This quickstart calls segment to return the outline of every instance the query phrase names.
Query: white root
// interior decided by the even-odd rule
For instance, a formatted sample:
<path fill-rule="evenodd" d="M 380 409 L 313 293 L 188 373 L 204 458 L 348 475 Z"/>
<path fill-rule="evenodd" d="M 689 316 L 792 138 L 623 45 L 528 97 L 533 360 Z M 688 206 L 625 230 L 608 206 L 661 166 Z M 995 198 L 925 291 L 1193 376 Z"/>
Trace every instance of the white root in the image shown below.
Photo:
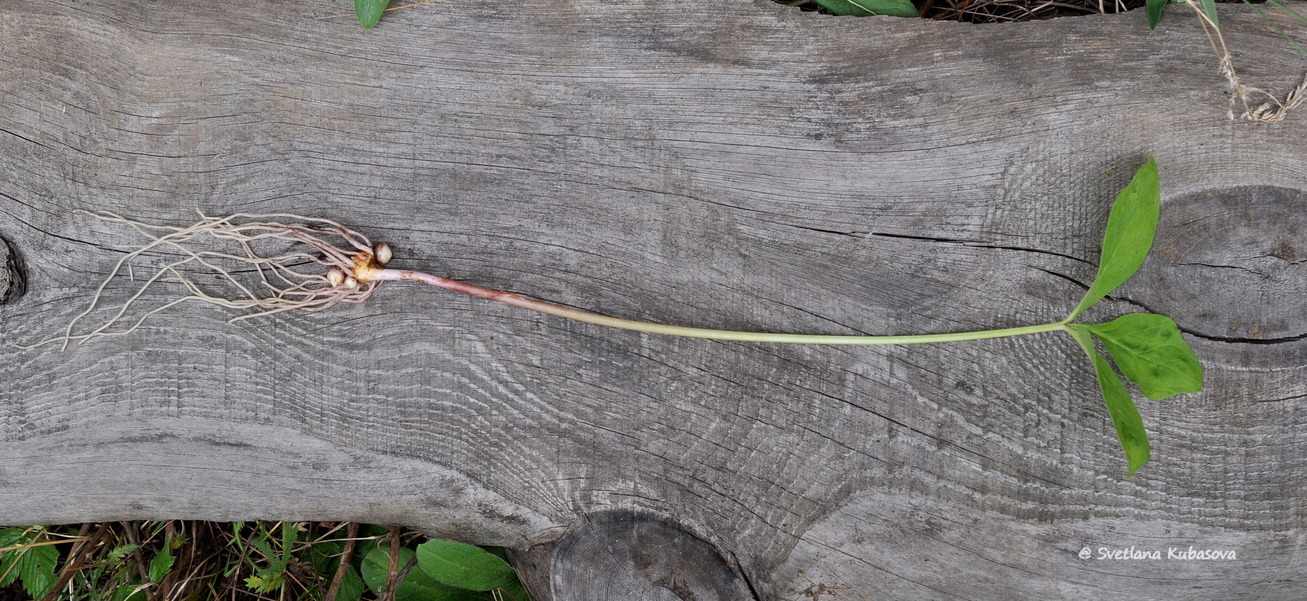
<path fill-rule="evenodd" d="M 373 245 L 366 236 L 333 221 L 290 214 L 237 214 L 224 217 L 210 217 L 196 210 L 202 220 L 185 228 L 141 223 L 110 212 L 86 213 L 103 220 L 125 224 L 151 240 L 132 249 L 118 261 L 98 288 L 88 307 L 69 322 L 63 335 L 22 347 L 32 348 L 56 342 L 67 345 L 101 337 L 125 335 L 137 330 L 148 317 L 182 302 L 193 300 L 232 309 L 254 311 L 231 318 L 231 322 L 291 310 L 317 311 L 342 303 L 358 303 L 367 300 L 381 284 L 367 277 L 379 263 L 374 250 L 384 247 L 389 261 L 390 249 L 383 244 Z M 97 310 L 110 283 L 124 274 L 133 282 L 144 257 L 169 254 L 169 260 L 152 264 L 153 273 L 114 313 L 93 329 L 77 332 L 78 324 Z M 186 294 L 146 311 L 124 328 L 113 329 L 132 320 L 127 315 L 152 286 L 160 282 L 179 284 Z"/>

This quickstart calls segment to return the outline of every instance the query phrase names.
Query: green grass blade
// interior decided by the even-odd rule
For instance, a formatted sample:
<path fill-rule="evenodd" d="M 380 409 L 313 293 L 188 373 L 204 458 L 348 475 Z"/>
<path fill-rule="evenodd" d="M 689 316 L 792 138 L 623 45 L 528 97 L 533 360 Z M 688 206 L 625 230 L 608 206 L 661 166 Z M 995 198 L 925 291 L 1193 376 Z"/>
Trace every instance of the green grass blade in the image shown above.
<path fill-rule="evenodd" d="M 1283 4 L 1276 0 L 1267 0 L 1267 2 L 1288 13 L 1299 20 L 1307 23 L 1307 17 L 1304 16 L 1292 10 Z M 1255 6 L 1245 0 L 1243 0 L 1251 6 Z"/>
<path fill-rule="evenodd" d="M 1160 214 L 1160 186 L 1157 165 L 1151 156 L 1146 163 L 1139 169 L 1131 181 L 1117 196 L 1110 213 L 1103 243 L 1097 276 L 1084 297 L 1068 317 L 1066 321 L 1074 320 L 1076 316 L 1114 290 L 1134 274 L 1143 263 L 1151 247 Z"/>
<path fill-rule="evenodd" d="M 877 15 L 907 17 L 920 17 L 919 13 L 910 0 L 814 0 L 833 15 L 852 16 L 873 16 Z"/>
<path fill-rule="evenodd" d="M 361 26 L 366 30 L 370 30 L 377 24 L 389 3 L 389 0 L 355 0 L 355 4 L 356 16 Z"/>
<path fill-rule="evenodd" d="M 1307 55 L 1307 49 L 1303 46 L 1255 5 L 1247 0 L 1242 0 L 1264 20 L 1272 26 L 1283 37 L 1302 54 Z M 1303 22 L 1307 22 L 1307 18 L 1289 9 L 1275 0 L 1267 0 L 1271 3 L 1292 15 Z"/>
<path fill-rule="evenodd" d="M 1185 343 L 1175 322 L 1166 316 L 1148 313 L 1135 313 L 1126 315 L 1107 323 L 1081 326 L 1101 341 L 1117 366 L 1129 381 L 1136 383 L 1145 397 L 1155 400 L 1165 399 L 1177 394 L 1197 392 L 1203 388 L 1203 370 L 1194 351 Z"/>
<path fill-rule="evenodd" d="M 1215 0 L 1199 0 L 1200 6 L 1215 26 L 1219 27 L 1219 19 L 1216 11 Z"/>
<path fill-rule="evenodd" d="M 1148 462 L 1150 457 L 1149 441 L 1140 415 L 1124 386 L 1105 359 L 1099 354 L 1094 346 L 1092 334 L 1081 325 L 1073 324 L 1068 326 L 1068 330 L 1093 363 L 1102 394 L 1128 463 L 1127 478 Z"/>

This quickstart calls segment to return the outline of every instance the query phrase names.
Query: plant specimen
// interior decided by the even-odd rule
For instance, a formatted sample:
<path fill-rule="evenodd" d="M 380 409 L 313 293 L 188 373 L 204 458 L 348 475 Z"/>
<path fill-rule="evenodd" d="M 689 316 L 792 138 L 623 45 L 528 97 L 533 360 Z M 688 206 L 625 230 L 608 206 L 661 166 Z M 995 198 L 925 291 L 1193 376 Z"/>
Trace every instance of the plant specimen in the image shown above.
<path fill-rule="evenodd" d="M 187 227 L 148 225 L 107 212 L 95 216 L 128 225 L 152 240 L 124 254 L 100 286 L 87 309 L 72 319 L 62 336 L 35 344 L 62 342 L 65 349 L 70 342 L 132 333 L 148 316 L 189 299 L 249 312 L 233 317 L 233 321 L 290 310 L 319 311 L 341 303 L 363 303 L 385 282 L 400 281 L 426 284 L 555 316 L 598 325 L 657 334 L 747 342 L 848 345 L 893 345 L 965 341 L 1056 331 L 1068 332 L 1091 359 L 1109 413 L 1128 461 L 1130 475 L 1149 460 L 1149 445 L 1140 416 L 1125 387 L 1095 345 L 1098 340 L 1123 374 L 1150 400 L 1202 389 L 1202 367 L 1171 318 L 1156 314 L 1132 313 L 1107 323 L 1085 324 L 1074 320 L 1128 279 L 1143 263 L 1152 243 L 1160 212 L 1160 188 L 1156 163 L 1150 158 L 1115 199 L 1107 224 L 1097 276 L 1080 302 L 1065 319 L 1052 323 L 969 332 L 879 336 L 818 335 L 719 330 L 628 320 L 570 308 L 509 292 L 487 288 L 423 272 L 385 267 L 392 257 L 392 249 L 334 221 L 287 214 L 207 216 Z M 154 274 L 101 325 L 89 331 L 74 332 L 80 322 L 98 308 L 107 285 L 126 269 L 130 278 L 134 262 L 148 251 L 173 251 L 173 258 L 156 266 Z M 156 281 L 179 283 L 187 294 L 148 311 L 124 329 L 110 329 L 126 320 L 127 311 Z"/>

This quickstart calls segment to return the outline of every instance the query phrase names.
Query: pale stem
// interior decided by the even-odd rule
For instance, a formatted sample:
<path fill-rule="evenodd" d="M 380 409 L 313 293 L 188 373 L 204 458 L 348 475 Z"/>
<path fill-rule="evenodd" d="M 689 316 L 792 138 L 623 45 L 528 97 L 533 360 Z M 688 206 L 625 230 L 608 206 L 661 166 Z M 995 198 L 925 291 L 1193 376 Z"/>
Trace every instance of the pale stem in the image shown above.
<path fill-rule="evenodd" d="M 417 271 L 392 269 L 380 269 L 369 274 L 373 280 L 404 281 L 422 283 L 546 314 L 592 324 L 634 331 L 676 336 L 720 340 L 777 343 L 838 345 L 902 345 L 987 339 L 1062 330 L 1066 330 L 1066 322 L 980 331 L 935 334 L 887 336 L 839 335 L 813 335 L 722 330 L 669 325 L 617 318 L 565 307 L 504 291 L 491 289 Z"/>

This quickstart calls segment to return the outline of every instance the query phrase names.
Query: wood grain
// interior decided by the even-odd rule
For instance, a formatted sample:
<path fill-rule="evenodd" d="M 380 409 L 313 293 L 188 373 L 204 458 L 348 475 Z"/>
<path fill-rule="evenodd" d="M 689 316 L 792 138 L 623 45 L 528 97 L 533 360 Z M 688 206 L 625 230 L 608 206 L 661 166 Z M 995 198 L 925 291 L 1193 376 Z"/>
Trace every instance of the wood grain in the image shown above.
<path fill-rule="evenodd" d="M 660 517 L 733 559 L 762 599 L 1254 598 L 1302 599 L 1307 538 L 1307 329 L 1303 150 L 1307 112 L 1270 127 L 1227 120 L 1224 84 L 1196 23 L 1180 11 L 1151 33 L 1138 13 L 993 27 L 902 20 L 825 18 L 759 0 L 750 3 L 467 0 L 393 12 L 372 32 L 320 16 L 349 11 L 346 2 L 0 2 L 0 231 L 26 260 L 29 293 L 0 310 L 0 522 L 23 524 L 150 518 L 353 520 L 405 524 L 442 536 L 521 549 L 558 540 L 609 509 Z M 1139 405 L 1153 441 L 1153 462 L 1130 479 L 1089 367 L 1071 340 L 1052 334 L 950 345 L 869 349 L 776 346 L 670 339 L 562 322 L 431 289 L 389 285 L 365 305 L 227 324 L 221 309 L 182 305 L 152 318 L 138 333 L 73 348 L 13 349 L 61 333 L 136 234 L 71 211 L 108 210 L 169 225 L 189 223 L 197 206 L 211 214 L 290 211 L 341 220 L 394 247 L 399 264 L 621 317 L 712 327 L 822 333 L 918 333 L 1016 326 L 1060 320 L 1091 281 L 1110 199 L 1149 154 L 1158 157 L 1165 195 L 1156 252 L 1136 277 L 1085 317 L 1093 321 L 1147 308 L 1176 318 L 1207 368 L 1205 392 Z M 1253 14 L 1232 5 L 1220 15 L 1245 83 L 1285 91 L 1300 81 L 1305 60 Z M 1235 561 L 1079 559 L 1080 550 L 1186 547 L 1236 551 Z M 105 293 L 121 303 L 140 284 L 117 279 Z M 163 304 L 173 291 L 158 289 L 141 302 Z"/>

